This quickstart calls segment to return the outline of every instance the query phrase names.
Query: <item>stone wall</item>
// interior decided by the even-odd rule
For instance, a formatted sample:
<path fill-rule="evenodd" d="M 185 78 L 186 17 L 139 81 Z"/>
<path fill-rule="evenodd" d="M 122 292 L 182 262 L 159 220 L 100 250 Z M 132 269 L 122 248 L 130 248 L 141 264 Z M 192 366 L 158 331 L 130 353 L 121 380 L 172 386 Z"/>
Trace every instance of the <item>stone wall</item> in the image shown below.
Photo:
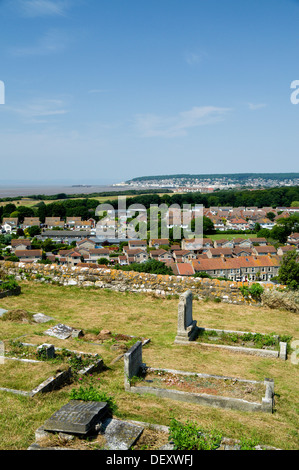
<path fill-rule="evenodd" d="M 0 261 L 0 273 L 15 275 L 16 280 L 34 280 L 40 282 L 45 282 L 54 283 L 58 285 L 88 287 L 105 288 L 121 292 L 125 291 L 151 293 L 160 296 L 179 295 L 187 290 L 191 290 L 194 298 L 210 298 L 230 303 L 243 304 L 247 303 L 258 304 L 253 299 L 245 300 L 239 288 L 246 283 L 230 281 L 221 281 L 216 279 L 200 278 L 181 276 L 160 275 L 104 268 L 70 267 L 57 265 L 30 264 L 26 263 L 16 262 Z M 272 283 L 264 287 L 267 288 L 273 288 Z"/>

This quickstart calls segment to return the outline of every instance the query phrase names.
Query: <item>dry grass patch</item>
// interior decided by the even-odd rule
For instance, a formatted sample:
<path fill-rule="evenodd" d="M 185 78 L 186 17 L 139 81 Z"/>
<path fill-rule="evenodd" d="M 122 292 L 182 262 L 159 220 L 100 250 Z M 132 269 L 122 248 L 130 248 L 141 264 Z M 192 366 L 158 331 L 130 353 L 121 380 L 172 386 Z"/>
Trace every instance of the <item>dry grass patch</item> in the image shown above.
<path fill-rule="evenodd" d="M 30 391 L 39 385 L 44 381 L 57 373 L 57 365 L 46 363 L 31 363 L 18 361 L 9 359 L 5 359 L 4 362 L 0 367 L 0 387 L 24 391 Z"/>

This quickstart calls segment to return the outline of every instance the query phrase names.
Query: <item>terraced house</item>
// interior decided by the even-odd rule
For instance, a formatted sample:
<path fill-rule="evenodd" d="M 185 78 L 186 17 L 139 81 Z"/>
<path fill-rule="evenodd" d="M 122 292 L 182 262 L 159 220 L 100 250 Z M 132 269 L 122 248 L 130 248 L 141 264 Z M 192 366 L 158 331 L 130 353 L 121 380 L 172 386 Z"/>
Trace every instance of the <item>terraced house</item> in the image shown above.
<path fill-rule="evenodd" d="M 277 275 L 280 264 L 279 257 L 269 255 L 265 256 L 259 255 L 261 256 L 243 256 L 236 258 L 212 258 L 198 259 L 192 262 L 195 272 L 205 272 L 213 277 L 225 277 L 228 279 L 235 281 L 257 281 L 255 280 L 269 281 L 272 277 Z"/>

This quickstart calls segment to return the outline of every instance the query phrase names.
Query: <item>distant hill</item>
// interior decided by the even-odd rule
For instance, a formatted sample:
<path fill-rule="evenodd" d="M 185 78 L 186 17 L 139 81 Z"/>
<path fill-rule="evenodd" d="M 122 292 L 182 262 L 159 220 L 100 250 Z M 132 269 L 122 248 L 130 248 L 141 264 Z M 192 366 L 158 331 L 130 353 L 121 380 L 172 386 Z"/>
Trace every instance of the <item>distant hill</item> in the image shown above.
<path fill-rule="evenodd" d="M 220 174 L 181 174 L 165 175 L 147 176 L 135 177 L 125 182 L 127 183 L 146 182 L 150 181 L 173 180 L 200 180 L 204 181 L 209 179 L 212 180 L 216 180 L 223 179 L 230 182 L 244 184 L 246 181 L 255 179 L 281 181 L 299 179 L 299 173 L 242 173 Z"/>

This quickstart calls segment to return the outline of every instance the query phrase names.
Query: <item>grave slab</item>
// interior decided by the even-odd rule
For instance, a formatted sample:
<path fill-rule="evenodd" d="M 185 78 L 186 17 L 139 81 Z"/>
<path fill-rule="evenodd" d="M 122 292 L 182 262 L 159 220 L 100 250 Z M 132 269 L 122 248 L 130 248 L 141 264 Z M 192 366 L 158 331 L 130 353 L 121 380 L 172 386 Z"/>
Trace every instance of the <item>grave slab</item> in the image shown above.
<path fill-rule="evenodd" d="M 58 324 L 53 327 L 45 331 L 44 334 L 48 334 L 47 335 L 56 337 L 60 339 L 65 339 L 69 338 L 72 334 L 74 329 L 72 327 L 62 324 Z"/>
<path fill-rule="evenodd" d="M 54 319 L 53 318 L 42 313 L 37 313 L 33 315 L 33 318 L 36 323 L 45 323 L 50 321 Z"/>
<path fill-rule="evenodd" d="M 129 450 L 134 444 L 140 436 L 143 431 L 144 427 L 127 422 L 116 419 L 111 418 L 107 418 L 102 422 L 101 431 L 106 439 L 107 445 L 107 450 Z"/>
<path fill-rule="evenodd" d="M 47 431 L 71 433 L 72 434 L 86 435 L 90 431 L 94 429 L 95 425 L 99 423 L 106 414 L 108 410 L 107 402 L 98 402 L 90 401 L 86 402 L 78 400 L 71 400 L 65 405 L 51 416 L 44 424 L 44 429 Z"/>

